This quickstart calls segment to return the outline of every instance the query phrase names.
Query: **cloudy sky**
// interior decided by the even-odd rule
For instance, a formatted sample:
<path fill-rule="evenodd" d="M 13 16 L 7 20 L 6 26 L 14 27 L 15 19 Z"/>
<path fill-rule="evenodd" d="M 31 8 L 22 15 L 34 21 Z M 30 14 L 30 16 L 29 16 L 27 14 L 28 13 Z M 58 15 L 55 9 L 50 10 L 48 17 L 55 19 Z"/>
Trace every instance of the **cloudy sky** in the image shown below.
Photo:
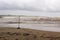
<path fill-rule="evenodd" d="M 0 0 L 0 15 L 34 15 L 37 16 L 35 15 L 40 16 L 60 16 L 60 0 Z"/>

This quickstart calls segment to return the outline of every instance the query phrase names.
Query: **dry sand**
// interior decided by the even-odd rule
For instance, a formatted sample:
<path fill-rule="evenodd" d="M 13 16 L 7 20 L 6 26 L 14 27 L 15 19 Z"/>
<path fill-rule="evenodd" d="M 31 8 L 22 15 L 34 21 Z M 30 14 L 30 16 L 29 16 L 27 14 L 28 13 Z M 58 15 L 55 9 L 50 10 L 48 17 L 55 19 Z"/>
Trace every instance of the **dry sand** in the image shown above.
<path fill-rule="evenodd" d="M 51 32 L 38 30 L 27 29 L 23 29 L 11 28 L 0 28 L 0 40 L 60 40 L 60 32 Z"/>

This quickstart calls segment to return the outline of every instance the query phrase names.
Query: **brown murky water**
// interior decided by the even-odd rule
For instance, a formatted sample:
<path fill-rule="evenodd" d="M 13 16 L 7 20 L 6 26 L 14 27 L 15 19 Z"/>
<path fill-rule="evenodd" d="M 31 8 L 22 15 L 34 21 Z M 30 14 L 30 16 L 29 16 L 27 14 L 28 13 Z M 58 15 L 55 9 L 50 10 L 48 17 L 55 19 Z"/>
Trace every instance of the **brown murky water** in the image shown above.
<path fill-rule="evenodd" d="M 48 21 L 47 18 L 49 17 L 25 17 L 27 16 L 23 17 L 20 17 L 16 16 L 18 17 L 6 17 L 0 18 L 0 27 L 13 27 L 17 28 L 18 26 L 19 25 L 19 27 L 23 28 L 34 29 L 38 30 L 51 31 L 60 32 L 60 21 Z M 39 18 L 44 18 L 45 20 L 42 19 L 42 20 Z M 19 18 L 20 18 L 20 22 L 19 19 Z M 47 21 L 46 22 L 46 20 L 47 20 Z M 20 23 L 21 24 L 19 24 L 19 23 Z"/>

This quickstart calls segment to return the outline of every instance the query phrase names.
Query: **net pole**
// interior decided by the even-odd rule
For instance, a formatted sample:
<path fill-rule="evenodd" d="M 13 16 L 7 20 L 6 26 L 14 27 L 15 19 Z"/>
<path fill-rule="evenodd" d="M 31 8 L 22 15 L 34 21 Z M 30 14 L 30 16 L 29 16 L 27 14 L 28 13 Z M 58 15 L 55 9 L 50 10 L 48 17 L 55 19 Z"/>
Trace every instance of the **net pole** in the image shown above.
<path fill-rule="evenodd" d="M 18 16 L 18 28 L 16 29 L 20 29 L 21 25 L 20 24 L 20 16 Z"/>

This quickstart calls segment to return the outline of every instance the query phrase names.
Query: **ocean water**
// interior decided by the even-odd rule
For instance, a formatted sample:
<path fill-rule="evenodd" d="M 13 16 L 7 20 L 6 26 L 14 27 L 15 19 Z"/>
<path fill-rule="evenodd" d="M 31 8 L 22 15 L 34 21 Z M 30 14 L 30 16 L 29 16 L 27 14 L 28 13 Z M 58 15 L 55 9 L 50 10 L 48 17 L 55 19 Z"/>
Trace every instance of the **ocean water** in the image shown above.
<path fill-rule="evenodd" d="M 23 20 L 23 21 L 19 21 L 22 22 L 23 22 L 23 23 L 17 24 L 19 23 L 11 23 L 13 24 L 9 23 L 6 23 L 7 22 L 18 22 L 18 18 L 17 17 L 13 17 L 9 18 L 11 17 L 7 18 L 9 17 L 3 17 L 5 18 L 0 18 L 0 27 L 9 27 L 18 28 L 16 27 L 25 28 L 38 30 L 48 31 L 55 32 L 60 32 L 60 21 L 55 23 L 51 21 L 50 23 L 48 22 L 47 24 L 46 21 L 41 21 L 38 23 L 39 22 L 29 21 L 25 21 L 25 23 L 23 19 L 22 17 L 21 20 Z M 39 25 L 39 23 L 40 23 L 40 24 Z M 51 25 L 51 23 L 52 23 L 52 24 Z M 19 25 L 19 26 L 18 27 L 18 25 Z M 4 22 L 5 22 L 5 23 L 4 23 Z"/>

